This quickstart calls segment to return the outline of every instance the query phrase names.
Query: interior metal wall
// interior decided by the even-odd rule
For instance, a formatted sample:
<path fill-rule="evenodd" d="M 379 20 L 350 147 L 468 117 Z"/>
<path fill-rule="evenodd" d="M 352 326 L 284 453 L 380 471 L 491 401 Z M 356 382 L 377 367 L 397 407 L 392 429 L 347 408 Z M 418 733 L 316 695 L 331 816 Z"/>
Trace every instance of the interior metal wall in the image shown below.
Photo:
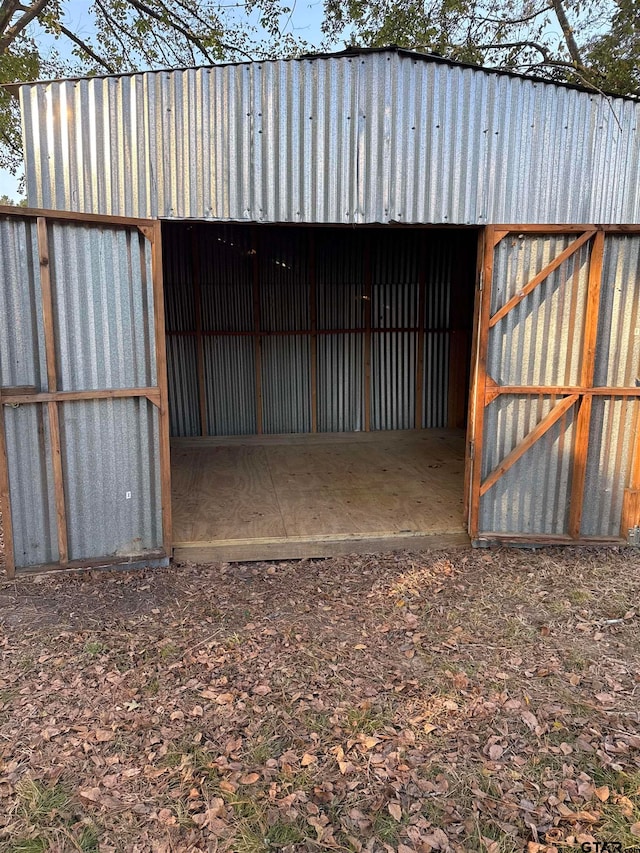
<path fill-rule="evenodd" d="M 470 326 L 474 268 L 475 233 L 408 229 L 349 229 L 165 223 L 163 234 L 171 427 L 174 436 L 195 436 L 203 433 L 199 407 L 198 343 L 201 339 L 207 417 L 205 435 L 302 433 L 400 429 L 448 426 L 451 291 L 455 266 L 465 253 Z"/>

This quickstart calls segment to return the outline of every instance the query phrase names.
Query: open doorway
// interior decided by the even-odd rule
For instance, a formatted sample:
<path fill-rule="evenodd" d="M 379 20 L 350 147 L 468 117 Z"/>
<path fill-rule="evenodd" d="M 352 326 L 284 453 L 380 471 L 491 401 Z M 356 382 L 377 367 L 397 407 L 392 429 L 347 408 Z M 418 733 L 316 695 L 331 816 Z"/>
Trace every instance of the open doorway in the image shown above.
<path fill-rule="evenodd" d="M 175 556 L 197 559 L 278 559 L 428 545 L 428 537 L 444 537 L 447 542 L 465 541 L 463 512 L 464 448 L 478 231 L 472 228 L 326 227 L 223 224 L 163 221 L 163 259 L 172 450 L 173 517 Z"/>

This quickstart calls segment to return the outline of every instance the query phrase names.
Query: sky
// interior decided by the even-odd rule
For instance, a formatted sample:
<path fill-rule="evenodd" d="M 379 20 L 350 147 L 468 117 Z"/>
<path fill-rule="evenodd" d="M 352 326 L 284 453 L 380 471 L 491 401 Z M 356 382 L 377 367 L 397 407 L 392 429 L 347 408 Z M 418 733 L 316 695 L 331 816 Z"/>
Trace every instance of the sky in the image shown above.
<path fill-rule="evenodd" d="M 291 0 L 292 12 L 289 20 L 285 20 L 284 25 L 288 31 L 312 44 L 321 42 L 321 25 L 323 17 L 323 0 Z M 66 10 L 65 25 L 76 34 L 84 38 L 92 36 L 91 18 L 88 10 L 91 5 L 90 0 L 63 0 L 63 6 Z M 18 184 L 20 176 L 13 176 L 8 171 L 0 169 L 0 195 L 6 195 L 17 202 L 20 198 Z M 64 55 L 63 40 L 55 41 L 38 28 L 32 32 L 44 50 L 54 45 L 60 54 Z"/>

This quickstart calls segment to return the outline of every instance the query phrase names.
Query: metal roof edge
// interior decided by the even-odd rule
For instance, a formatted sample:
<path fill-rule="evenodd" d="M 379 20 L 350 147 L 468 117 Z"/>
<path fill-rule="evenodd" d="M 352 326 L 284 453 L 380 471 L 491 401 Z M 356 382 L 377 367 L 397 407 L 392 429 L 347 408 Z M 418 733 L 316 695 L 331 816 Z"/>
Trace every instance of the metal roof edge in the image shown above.
<path fill-rule="evenodd" d="M 391 53 L 410 60 L 444 65 L 494 75 L 504 76 L 534 83 L 571 89 L 605 98 L 629 101 L 639 103 L 640 97 L 631 95 L 624 95 L 603 91 L 596 88 L 561 80 L 551 80 L 544 77 L 517 72 L 506 69 L 489 67 L 451 59 L 440 54 L 404 48 L 393 44 L 381 47 L 348 47 L 340 51 L 330 52 L 309 53 L 298 56 L 222 62 L 209 65 L 189 66 L 140 70 L 116 73 L 88 75 L 17 82 L 0 84 L 15 97 L 19 97 L 19 91 L 22 87 L 58 83 L 130 77 L 145 75 L 190 71 L 223 67 L 249 65 L 280 62 L 298 62 L 328 59 L 352 58 L 363 55 Z"/>

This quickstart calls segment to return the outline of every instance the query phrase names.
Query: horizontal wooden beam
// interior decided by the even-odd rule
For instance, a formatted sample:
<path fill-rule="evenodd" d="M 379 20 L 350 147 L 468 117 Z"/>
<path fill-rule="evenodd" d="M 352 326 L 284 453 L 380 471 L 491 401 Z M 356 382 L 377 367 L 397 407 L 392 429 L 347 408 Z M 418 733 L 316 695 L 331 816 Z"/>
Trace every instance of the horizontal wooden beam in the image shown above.
<path fill-rule="evenodd" d="M 345 334 L 353 335 L 366 333 L 366 328 L 337 329 L 311 329 L 259 331 L 251 330 L 234 331 L 222 330 L 202 330 L 200 335 L 211 337 L 274 337 L 297 336 L 308 336 L 312 337 Z M 469 329 L 455 328 L 428 328 L 422 329 L 418 327 L 394 327 L 390 328 L 372 327 L 371 334 L 402 333 L 418 333 L 441 334 L 460 332 L 469 332 Z M 194 330 L 168 330 L 165 334 L 169 337 L 197 337 L 198 332 Z"/>
<path fill-rule="evenodd" d="M 116 226 L 123 225 L 137 227 L 153 227 L 157 220 L 151 219 L 84 213 L 68 211 L 0 205 L 0 216 L 9 216 L 21 218 L 44 218 L 49 221 L 61 220 L 82 223 L 102 224 L 109 226 Z"/>
<path fill-rule="evenodd" d="M 568 234 L 579 232 L 583 232 L 593 229 L 610 233 L 640 233 L 640 224 L 599 224 L 591 223 L 558 225 L 536 224 L 521 224 L 507 223 L 505 224 L 497 224 L 492 227 L 497 231 L 505 231 L 516 234 L 522 233 L 551 234 L 563 233 Z"/>
<path fill-rule="evenodd" d="M 0 396 L 0 403 L 14 405 L 56 402 L 66 402 L 87 401 L 101 399 L 112 399 L 146 397 L 156 406 L 160 406 L 160 391 L 156 386 L 147 388 L 107 389 L 80 391 L 63 391 L 22 394 L 7 394 L 3 392 Z"/>
<path fill-rule="evenodd" d="M 551 410 L 536 426 L 493 470 L 482 483 L 480 487 L 480 496 L 484 495 L 524 454 L 528 450 L 558 421 L 579 398 L 577 393 L 558 402 Z"/>
<path fill-rule="evenodd" d="M 489 320 L 489 327 L 493 327 L 528 295 L 545 280 L 563 263 L 570 257 L 583 245 L 596 234 L 596 230 L 591 230 L 584 233 L 567 247 L 555 258 L 548 264 L 500 308 Z"/>
<path fill-rule="evenodd" d="M 102 568 L 109 569 L 114 566 L 120 566 L 124 568 L 130 565 L 140 566 L 146 563 L 171 556 L 163 549 L 156 549 L 142 554 L 123 557 L 113 556 L 98 558 L 80 559 L 70 560 L 66 564 L 54 563 L 43 564 L 26 567 L 19 570 L 20 576 L 47 572 L 53 572 Z"/>
<path fill-rule="evenodd" d="M 0 387 L 0 396 L 19 396 L 32 395 L 37 393 L 37 386 L 33 385 L 23 385 L 21 386 L 4 386 Z"/>
<path fill-rule="evenodd" d="M 590 395 L 596 396 L 627 397 L 640 397 L 640 387 L 627 387 L 605 386 L 592 387 L 549 385 L 521 386 L 498 385 L 488 378 L 485 397 L 485 405 L 489 404 L 499 396 L 504 394 L 513 395 L 539 396 L 541 395 L 552 396 L 556 395 L 561 396 L 574 394 L 583 396 Z"/>

